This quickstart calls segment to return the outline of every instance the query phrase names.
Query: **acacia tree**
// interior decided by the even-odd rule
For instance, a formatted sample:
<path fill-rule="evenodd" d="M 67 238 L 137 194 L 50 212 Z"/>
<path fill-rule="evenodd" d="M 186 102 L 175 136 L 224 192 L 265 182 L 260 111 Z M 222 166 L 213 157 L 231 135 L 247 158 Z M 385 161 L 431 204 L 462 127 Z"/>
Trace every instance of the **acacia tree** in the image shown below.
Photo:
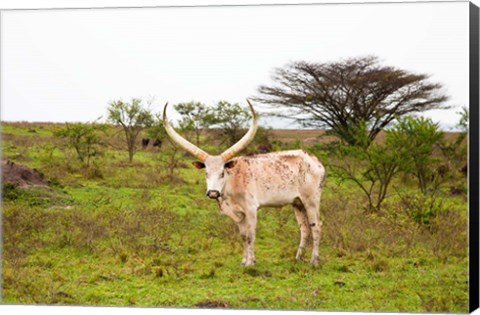
<path fill-rule="evenodd" d="M 248 110 L 243 108 L 237 103 L 230 103 L 226 101 L 219 101 L 213 109 L 212 113 L 211 121 L 212 125 L 218 126 L 221 130 L 222 135 L 227 141 L 229 146 L 233 145 L 240 140 L 244 133 L 244 130 L 247 124 L 250 119 L 250 115 Z"/>
<path fill-rule="evenodd" d="M 274 84 L 270 86 L 263 85 L 258 88 L 259 96 L 254 98 L 257 102 L 286 107 L 288 111 L 279 113 L 280 116 L 293 118 L 306 127 L 326 128 L 339 137 L 348 144 L 356 145 L 357 139 L 354 129 L 364 121 L 367 125 L 368 146 L 381 130 L 397 117 L 410 113 L 419 112 L 439 108 L 448 108 L 443 104 L 448 98 L 440 92 L 442 86 L 437 83 L 430 83 L 426 80 L 430 77 L 425 74 L 416 74 L 394 67 L 381 65 L 378 58 L 373 56 L 368 56 L 327 63 L 314 63 L 302 61 L 292 63 L 283 68 L 276 68 L 272 77 Z"/>
<path fill-rule="evenodd" d="M 129 161 L 132 162 L 134 154 L 136 150 L 136 143 L 139 133 L 144 129 L 152 125 L 153 121 L 152 113 L 142 105 L 142 101 L 139 99 L 133 98 L 130 103 L 124 102 L 120 100 L 114 101 L 109 104 L 108 111 L 108 121 L 116 125 L 120 125 L 125 133 L 125 138 L 129 155 Z"/>
<path fill-rule="evenodd" d="M 209 109 L 203 103 L 191 101 L 187 103 L 181 103 L 174 105 L 175 110 L 183 117 L 179 122 L 179 126 L 184 130 L 192 131 L 194 133 L 197 147 L 200 143 L 200 137 L 203 131 L 211 125 L 212 121 L 212 115 Z"/>

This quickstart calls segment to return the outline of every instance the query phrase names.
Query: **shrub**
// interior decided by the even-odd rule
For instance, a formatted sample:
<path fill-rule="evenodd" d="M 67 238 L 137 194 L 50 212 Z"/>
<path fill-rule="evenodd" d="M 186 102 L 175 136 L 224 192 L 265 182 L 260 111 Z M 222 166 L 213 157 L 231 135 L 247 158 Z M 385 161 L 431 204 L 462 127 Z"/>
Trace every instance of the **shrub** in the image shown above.
<path fill-rule="evenodd" d="M 74 149 L 78 159 L 86 168 L 90 167 L 91 160 L 98 155 L 100 148 L 100 140 L 98 132 L 105 129 L 102 125 L 91 123 L 76 123 L 72 124 L 66 123 L 64 128 L 58 130 L 53 134 L 56 136 L 67 140 L 67 146 Z"/>
<path fill-rule="evenodd" d="M 367 210 L 370 212 L 378 212 L 384 199 L 386 198 L 387 192 L 394 175 L 398 173 L 402 164 L 404 164 L 404 155 L 398 154 L 395 142 L 389 141 L 388 137 L 385 144 L 373 144 L 369 145 L 364 130 L 367 126 L 363 123 L 357 130 L 356 142 L 360 145 L 354 146 L 339 143 L 329 148 L 336 158 L 331 162 L 336 175 L 342 180 L 348 180 L 353 182 L 360 188 L 367 198 L 368 202 Z"/>
<path fill-rule="evenodd" d="M 253 142 L 257 148 L 255 148 L 258 152 L 259 146 L 262 146 L 269 151 L 271 151 L 273 147 L 273 141 L 272 128 L 269 127 L 267 128 L 259 126 Z"/>
<path fill-rule="evenodd" d="M 2 199 L 5 201 L 9 201 L 18 199 L 20 193 L 16 186 L 12 184 L 8 183 L 3 183 L 2 188 Z"/>
<path fill-rule="evenodd" d="M 401 201 L 400 206 L 403 213 L 408 218 L 420 226 L 424 226 L 429 228 L 433 226 L 432 225 L 434 218 L 438 216 L 439 213 L 445 211 L 444 203 L 443 199 L 434 194 L 425 195 L 425 194 L 408 194 L 403 195 L 399 194 Z"/>
<path fill-rule="evenodd" d="M 468 140 L 466 141 L 468 133 L 468 126 L 469 112 L 467 107 L 463 107 L 461 111 L 456 113 L 460 115 L 459 123 L 458 121 L 457 126 L 460 130 L 454 141 L 447 141 L 443 139 L 439 144 L 441 150 L 443 155 L 450 165 L 452 165 L 454 169 L 461 169 L 467 165 L 467 157 L 468 149 L 467 144 Z"/>
<path fill-rule="evenodd" d="M 386 136 L 387 146 L 395 151 L 395 154 L 405 157 L 402 161 L 400 167 L 402 171 L 413 175 L 417 180 L 419 188 L 424 195 L 429 188 L 438 188 L 440 175 L 436 170 L 441 159 L 434 157 L 432 154 L 435 147 L 444 136 L 443 132 L 438 130 L 438 123 L 434 123 L 431 119 L 420 117 L 416 118 L 407 116 L 398 120 L 398 123 L 391 129 L 386 131 Z"/>
<path fill-rule="evenodd" d="M 160 114 L 158 113 L 153 116 L 153 120 L 151 125 L 147 130 L 147 136 L 153 140 L 153 141 L 158 140 L 163 141 L 166 137 L 166 132 L 163 124 L 163 120 Z"/>

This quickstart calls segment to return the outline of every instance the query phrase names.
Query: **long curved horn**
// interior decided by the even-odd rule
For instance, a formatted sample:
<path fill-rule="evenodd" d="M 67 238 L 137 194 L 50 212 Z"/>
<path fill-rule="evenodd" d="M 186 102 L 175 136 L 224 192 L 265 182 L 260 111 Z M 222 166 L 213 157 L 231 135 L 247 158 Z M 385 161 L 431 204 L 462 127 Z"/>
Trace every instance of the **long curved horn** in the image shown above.
<path fill-rule="evenodd" d="M 235 144 L 221 154 L 221 155 L 225 161 L 227 161 L 233 157 L 238 153 L 244 149 L 254 138 L 257 130 L 257 117 L 252 105 L 248 99 L 247 98 L 247 102 L 249 106 L 252 113 L 252 123 L 247 133 Z"/>
<path fill-rule="evenodd" d="M 188 141 L 181 136 L 173 129 L 169 123 L 166 114 L 166 110 L 168 105 L 168 101 L 164 107 L 163 116 L 163 121 L 164 127 L 167 133 L 170 137 L 174 143 L 197 158 L 201 161 L 204 162 L 209 155 L 207 153 Z"/>

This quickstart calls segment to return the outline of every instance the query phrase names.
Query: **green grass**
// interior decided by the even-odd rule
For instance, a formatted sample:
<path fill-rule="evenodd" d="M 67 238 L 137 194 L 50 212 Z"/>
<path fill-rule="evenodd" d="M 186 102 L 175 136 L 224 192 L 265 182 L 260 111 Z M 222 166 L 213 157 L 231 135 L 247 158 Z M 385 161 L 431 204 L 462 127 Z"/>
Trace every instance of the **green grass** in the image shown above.
<path fill-rule="evenodd" d="M 46 127 L 45 126 L 26 123 L 13 124 L 11 123 L 2 123 L 1 129 L 3 134 L 13 134 L 23 136 L 38 136 L 36 135 L 45 136 L 51 136 L 54 126 L 50 126 Z"/>
<path fill-rule="evenodd" d="M 76 161 L 64 159 L 72 153 L 59 146 L 53 159 L 43 159 L 36 146 L 28 142 L 14 142 L 28 134 L 28 125 L 2 127 L 11 134 L 4 147 L 16 147 L 4 151 L 5 157 L 41 170 L 49 179 L 56 178 L 56 184 L 46 188 L 22 189 L 6 185 L 3 191 L 3 304 L 43 304 L 233 308 L 256 309 L 439 312 L 466 312 L 468 308 L 468 266 L 466 232 L 466 200 L 464 196 L 449 196 L 447 186 L 443 193 L 447 210 L 438 214 L 429 228 L 419 226 L 404 214 L 397 196 L 392 193 L 385 202 L 385 214 L 367 214 L 363 212 L 364 197 L 353 184 L 329 178 L 322 197 L 321 213 L 324 222 L 320 250 L 321 262 L 318 268 L 309 266 L 310 247 L 306 253 L 306 262 L 294 261 L 300 235 L 291 207 L 261 209 L 259 213 L 255 248 L 256 266 L 247 268 L 240 267 L 242 244 L 235 225 L 229 218 L 220 214 L 216 203 L 205 197 L 204 173 L 190 166 L 191 159 L 181 157 L 182 166 L 170 177 L 166 172 L 162 158 L 168 147 L 159 152 L 138 152 L 132 165 L 126 164 L 127 154 L 110 148 L 99 159 L 101 176 L 90 176 Z M 44 126 L 45 133 L 41 135 L 46 143 L 55 142 L 48 134 L 49 126 Z M 403 184 L 402 189 L 416 194 L 416 186 Z M 448 184 L 462 182 L 461 177 Z"/>

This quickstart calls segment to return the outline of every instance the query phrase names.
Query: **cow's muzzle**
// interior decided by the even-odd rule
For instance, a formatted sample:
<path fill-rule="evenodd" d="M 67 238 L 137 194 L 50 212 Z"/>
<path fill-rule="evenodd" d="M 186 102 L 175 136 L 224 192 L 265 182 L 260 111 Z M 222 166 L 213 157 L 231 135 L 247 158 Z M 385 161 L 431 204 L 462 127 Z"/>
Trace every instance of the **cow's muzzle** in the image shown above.
<path fill-rule="evenodd" d="M 209 198 L 214 199 L 218 199 L 220 196 L 220 192 L 216 190 L 208 190 L 206 194 Z"/>

